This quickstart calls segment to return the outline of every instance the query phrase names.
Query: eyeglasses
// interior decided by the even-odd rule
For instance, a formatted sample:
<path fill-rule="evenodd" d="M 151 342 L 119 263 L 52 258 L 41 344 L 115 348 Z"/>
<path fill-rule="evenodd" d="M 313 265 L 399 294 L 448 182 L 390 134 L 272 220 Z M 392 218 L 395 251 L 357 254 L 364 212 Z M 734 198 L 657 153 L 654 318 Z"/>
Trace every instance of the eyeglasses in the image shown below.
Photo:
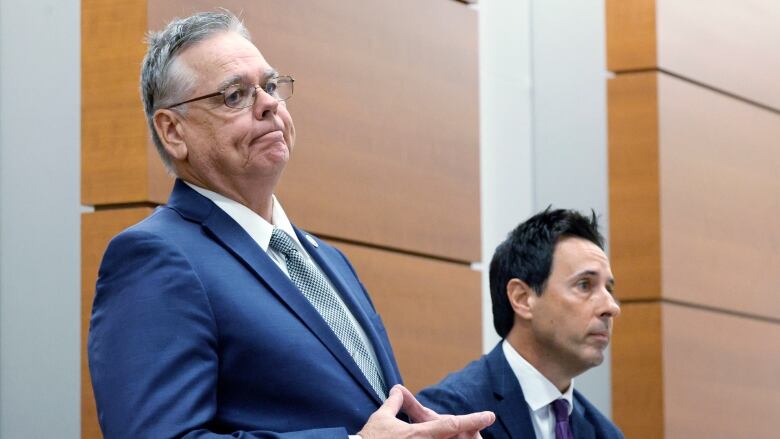
<path fill-rule="evenodd" d="M 170 109 L 184 104 L 217 96 L 222 95 L 226 106 L 231 108 L 240 109 L 246 108 L 252 106 L 255 102 L 258 92 L 258 88 L 279 101 L 285 101 L 293 95 L 294 78 L 291 76 L 277 76 L 269 79 L 264 86 L 245 84 L 233 84 L 220 91 L 194 98 L 171 105 L 165 108 Z"/>

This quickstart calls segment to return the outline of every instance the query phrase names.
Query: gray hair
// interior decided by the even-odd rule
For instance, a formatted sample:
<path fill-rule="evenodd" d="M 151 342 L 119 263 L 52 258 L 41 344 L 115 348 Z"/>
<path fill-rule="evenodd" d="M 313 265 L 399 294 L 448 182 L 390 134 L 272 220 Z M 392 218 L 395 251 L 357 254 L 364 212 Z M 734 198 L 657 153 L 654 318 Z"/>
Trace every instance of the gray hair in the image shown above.
<path fill-rule="evenodd" d="M 186 94 L 193 88 L 193 77 L 177 60 L 178 55 L 185 49 L 216 34 L 226 32 L 235 32 L 250 41 L 249 32 L 238 17 L 224 8 L 214 12 L 201 12 L 182 19 L 174 19 L 160 32 L 149 32 L 147 36 L 148 49 L 141 66 L 141 95 L 148 124 L 153 141 L 162 160 L 168 170 L 173 172 L 172 159 L 165 150 L 163 143 L 155 129 L 153 117 L 156 110 L 167 107 L 177 101 L 185 99 Z"/>

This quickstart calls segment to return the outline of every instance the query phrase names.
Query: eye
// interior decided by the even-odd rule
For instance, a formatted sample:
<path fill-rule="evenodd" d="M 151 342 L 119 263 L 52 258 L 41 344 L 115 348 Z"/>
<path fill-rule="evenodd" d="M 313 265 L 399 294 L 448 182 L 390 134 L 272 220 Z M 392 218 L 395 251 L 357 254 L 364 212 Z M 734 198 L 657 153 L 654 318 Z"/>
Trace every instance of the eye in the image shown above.
<path fill-rule="evenodd" d="M 263 88 L 266 93 L 272 96 L 276 97 L 277 91 L 277 80 L 278 79 L 274 78 L 267 82 Z"/>
<path fill-rule="evenodd" d="M 242 108 L 245 106 L 247 99 L 251 94 L 251 88 L 243 85 L 232 85 L 227 88 L 223 92 L 225 103 L 228 107 L 235 108 Z"/>
<path fill-rule="evenodd" d="M 583 291 L 589 291 L 591 288 L 591 281 L 587 279 L 580 279 L 576 284 L 577 288 L 578 288 Z"/>

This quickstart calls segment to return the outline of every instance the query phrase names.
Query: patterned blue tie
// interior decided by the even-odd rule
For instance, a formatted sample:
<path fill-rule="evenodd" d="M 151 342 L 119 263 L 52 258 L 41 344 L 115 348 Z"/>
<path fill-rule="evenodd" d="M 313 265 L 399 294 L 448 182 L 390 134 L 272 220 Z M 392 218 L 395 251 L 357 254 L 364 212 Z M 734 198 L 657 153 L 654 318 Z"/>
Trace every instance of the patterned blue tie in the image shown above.
<path fill-rule="evenodd" d="M 569 404 L 567 400 L 563 399 L 558 399 L 552 402 L 553 411 L 555 415 L 555 435 L 556 439 L 573 439 L 573 435 L 569 423 Z"/>
<path fill-rule="evenodd" d="M 381 373 L 377 365 L 370 355 L 362 339 L 350 319 L 344 306 L 340 304 L 333 289 L 326 278 L 314 264 L 300 253 L 288 234 L 278 228 L 274 228 L 269 246 L 273 249 L 284 255 L 289 275 L 293 282 L 323 318 L 343 344 L 367 379 L 370 384 L 383 402 L 387 396 L 386 387 Z"/>

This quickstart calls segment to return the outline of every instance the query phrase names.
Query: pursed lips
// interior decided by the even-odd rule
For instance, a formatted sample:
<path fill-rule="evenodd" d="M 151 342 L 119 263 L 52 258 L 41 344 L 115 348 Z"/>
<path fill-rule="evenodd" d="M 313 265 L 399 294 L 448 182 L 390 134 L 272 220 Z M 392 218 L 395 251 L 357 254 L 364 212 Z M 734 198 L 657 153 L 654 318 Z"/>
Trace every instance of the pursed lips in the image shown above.
<path fill-rule="evenodd" d="M 595 337 L 593 338 L 601 339 L 607 342 L 608 342 L 610 337 L 610 333 L 609 326 L 598 328 L 597 328 L 593 330 L 589 331 L 588 336 Z"/>
<path fill-rule="evenodd" d="M 271 135 L 274 136 L 278 136 L 278 140 L 283 140 L 284 137 L 283 128 L 276 125 L 274 125 L 271 129 L 263 132 L 253 138 L 251 143 L 255 143 L 257 141 L 262 139 L 267 136 Z"/>

